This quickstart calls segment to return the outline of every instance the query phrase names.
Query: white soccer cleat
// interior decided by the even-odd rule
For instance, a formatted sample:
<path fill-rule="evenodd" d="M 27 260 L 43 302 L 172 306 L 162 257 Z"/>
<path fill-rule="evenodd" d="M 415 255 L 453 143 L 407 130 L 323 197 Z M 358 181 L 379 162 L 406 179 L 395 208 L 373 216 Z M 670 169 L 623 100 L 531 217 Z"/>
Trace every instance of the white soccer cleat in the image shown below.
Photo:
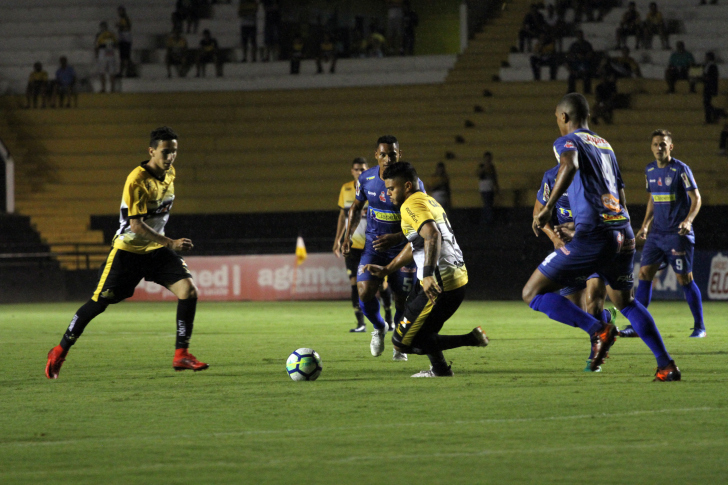
<path fill-rule="evenodd" d="M 408 359 L 407 354 L 401 352 L 395 349 L 393 349 L 393 356 L 392 360 L 395 361 L 407 361 Z"/>
<path fill-rule="evenodd" d="M 387 331 L 387 327 L 380 329 L 376 329 L 371 333 L 372 337 L 370 345 L 370 349 L 373 356 L 378 357 L 383 353 L 384 347 L 384 341 Z"/>
<path fill-rule="evenodd" d="M 452 377 L 455 375 L 449 366 L 447 372 L 448 373 L 440 374 L 435 374 L 432 368 L 419 372 L 410 377 L 417 378 L 443 377 Z"/>

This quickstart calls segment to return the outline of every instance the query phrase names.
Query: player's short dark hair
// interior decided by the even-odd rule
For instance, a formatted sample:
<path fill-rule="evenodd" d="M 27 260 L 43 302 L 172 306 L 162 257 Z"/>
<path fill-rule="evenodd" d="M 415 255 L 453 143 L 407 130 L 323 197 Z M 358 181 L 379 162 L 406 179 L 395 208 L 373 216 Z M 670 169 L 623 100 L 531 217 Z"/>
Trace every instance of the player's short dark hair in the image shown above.
<path fill-rule="evenodd" d="M 671 142 L 672 140 L 672 133 L 666 129 L 657 129 L 653 131 L 650 138 L 651 141 L 654 137 L 659 136 L 670 138 Z"/>
<path fill-rule="evenodd" d="M 578 93 L 569 93 L 562 98 L 558 106 L 564 112 L 577 124 L 584 122 L 588 119 L 590 110 L 588 102 L 584 96 Z"/>
<path fill-rule="evenodd" d="M 399 162 L 390 165 L 387 167 L 382 175 L 382 179 L 401 179 L 412 182 L 413 184 L 417 184 L 419 179 L 415 169 L 409 162 Z"/>
<path fill-rule="evenodd" d="M 381 144 L 392 144 L 390 145 L 398 144 L 398 141 L 396 137 L 392 135 L 383 135 L 385 136 L 380 136 L 377 141 L 377 147 Z"/>
<path fill-rule="evenodd" d="M 149 146 L 156 149 L 160 141 L 178 140 L 178 135 L 170 128 L 166 126 L 162 126 L 152 131 L 150 135 L 150 142 Z"/>
<path fill-rule="evenodd" d="M 356 165 L 357 164 L 362 164 L 366 165 L 367 163 L 367 162 L 366 158 L 362 157 L 356 157 L 352 162 L 352 166 Z"/>

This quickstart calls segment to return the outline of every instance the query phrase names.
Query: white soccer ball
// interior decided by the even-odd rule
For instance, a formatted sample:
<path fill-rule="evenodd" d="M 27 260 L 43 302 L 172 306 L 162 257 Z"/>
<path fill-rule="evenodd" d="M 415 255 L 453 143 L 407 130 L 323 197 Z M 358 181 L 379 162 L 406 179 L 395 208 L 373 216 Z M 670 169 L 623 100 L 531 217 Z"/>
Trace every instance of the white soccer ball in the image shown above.
<path fill-rule="evenodd" d="M 295 381 L 312 381 L 317 379 L 320 375 L 322 371 L 322 362 L 318 353 L 310 348 L 300 348 L 291 353 L 287 359 L 286 368 L 288 375 Z"/>

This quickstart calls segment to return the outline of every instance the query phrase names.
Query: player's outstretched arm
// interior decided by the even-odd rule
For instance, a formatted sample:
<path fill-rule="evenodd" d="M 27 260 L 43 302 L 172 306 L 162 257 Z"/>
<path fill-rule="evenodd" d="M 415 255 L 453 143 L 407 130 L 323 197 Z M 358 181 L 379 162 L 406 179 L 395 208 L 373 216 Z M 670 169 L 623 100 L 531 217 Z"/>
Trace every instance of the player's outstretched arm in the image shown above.
<path fill-rule="evenodd" d="M 340 209 L 337 225 L 337 229 L 333 249 L 334 254 L 339 258 L 341 257 L 341 248 L 342 244 L 341 241 L 344 230 L 346 226 L 346 213 L 344 209 Z"/>
<path fill-rule="evenodd" d="M 371 264 L 365 265 L 365 270 L 368 271 L 376 277 L 383 278 L 395 272 L 414 261 L 414 259 L 411 245 L 407 244 L 397 256 L 385 267 Z"/>
<path fill-rule="evenodd" d="M 384 251 L 392 247 L 405 242 L 406 238 L 403 233 L 395 233 L 393 234 L 386 234 L 378 236 L 372 243 L 373 247 L 376 251 Z"/>
<path fill-rule="evenodd" d="M 358 226 L 361 218 L 361 211 L 365 202 L 357 200 L 356 198 L 349 209 L 348 224 L 344 233 L 344 239 L 341 247 L 341 251 L 346 257 L 351 249 L 351 236 L 352 234 Z"/>
<path fill-rule="evenodd" d="M 680 223 L 679 230 L 679 235 L 688 235 L 692 227 L 692 223 L 694 219 L 697 215 L 701 207 L 702 203 L 702 199 L 698 189 L 696 189 L 688 192 L 688 196 L 690 197 L 691 201 L 691 205 L 690 210 L 685 220 Z"/>
<path fill-rule="evenodd" d="M 132 218 L 130 221 L 130 227 L 131 231 L 145 239 L 155 242 L 175 251 L 184 251 L 192 249 L 194 247 L 190 239 L 183 238 L 174 240 L 158 233 L 144 222 L 141 218 Z"/>
<path fill-rule="evenodd" d="M 651 228 L 654 217 L 654 205 L 653 200 L 651 194 L 650 196 L 648 202 L 644 220 L 640 229 L 636 235 L 636 239 L 645 240 Z"/>
<path fill-rule="evenodd" d="M 435 222 L 430 221 L 423 224 L 419 230 L 419 234 L 424 240 L 424 247 L 425 259 L 423 269 L 423 275 L 422 286 L 423 290 L 430 300 L 434 303 L 437 297 L 442 291 L 437 282 L 435 275 L 440 256 L 442 240 L 442 236 Z"/>

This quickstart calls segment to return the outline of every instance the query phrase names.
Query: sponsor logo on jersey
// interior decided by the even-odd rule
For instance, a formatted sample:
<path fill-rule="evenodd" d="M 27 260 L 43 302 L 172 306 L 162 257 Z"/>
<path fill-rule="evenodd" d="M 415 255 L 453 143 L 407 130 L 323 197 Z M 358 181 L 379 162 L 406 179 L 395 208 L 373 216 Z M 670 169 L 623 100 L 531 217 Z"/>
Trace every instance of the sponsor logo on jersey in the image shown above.
<path fill-rule="evenodd" d="M 386 202 L 386 196 L 384 191 L 382 191 L 379 196 L 380 201 L 382 202 Z"/>
<path fill-rule="evenodd" d="M 563 245 L 560 249 L 566 256 L 570 255 L 570 251 L 564 246 Z"/>
<path fill-rule="evenodd" d="M 365 269 L 365 265 L 359 265 L 357 271 L 357 275 L 360 275 L 364 273 Z"/>
<path fill-rule="evenodd" d="M 614 215 L 606 214 L 602 214 L 602 217 L 605 222 L 609 223 L 613 223 L 622 221 L 626 221 L 627 219 L 624 215 L 618 214 Z"/>
<path fill-rule="evenodd" d="M 361 187 L 358 181 L 357 180 L 356 187 L 356 196 L 358 196 L 360 195 L 360 191 Z"/>
<path fill-rule="evenodd" d="M 366 180 L 372 180 L 376 177 L 374 176 L 370 176 L 372 177 L 367 177 Z"/>
<path fill-rule="evenodd" d="M 571 141 L 567 141 L 564 145 L 564 148 L 575 148 L 575 146 Z"/>
<path fill-rule="evenodd" d="M 597 148 L 604 149 L 612 150 L 612 148 L 606 140 L 600 137 L 594 136 L 587 133 L 579 132 L 581 133 L 576 133 L 585 143 L 590 144 L 597 147 Z"/>
<path fill-rule="evenodd" d="M 601 201 L 604 206 L 611 211 L 615 212 L 619 212 L 620 210 L 619 200 L 611 194 L 603 194 L 601 197 Z"/>
<path fill-rule="evenodd" d="M 674 178 L 667 176 L 665 178 L 665 184 L 668 186 L 670 186 Z"/>
<path fill-rule="evenodd" d="M 646 170 L 649 171 L 647 172 L 652 171 L 656 168 L 652 167 Z"/>
<path fill-rule="evenodd" d="M 662 178 L 660 177 L 658 177 L 658 183 L 657 181 L 658 186 L 662 186 L 663 185 L 662 182 Z"/>
<path fill-rule="evenodd" d="M 677 251 L 674 249 L 672 249 L 671 252 L 672 255 L 675 256 L 681 256 L 686 255 L 686 252 L 684 251 Z"/>
<path fill-rule="evenodd" d="M 367 190 L 368 195 L 376 196 L 376 192 L 368 191 Z"/>
<path fill-rule="evenodd" d="M 650 184 L 651 183 L 655 183 L 657 181 L 654 179 L 649 179 Z"/>
<path fill-rule="evenodd" d="M 687 175 L 687 173 L 682 173 L 681 176 L 682 178 L 686 189 L 691 187 L 691 183 L 689 178 Z"/>
<path fill-rule="evenodd" d="M 417 217 L 412 210 L 408 207 L 407 206 L 406 210 L 409 216 L 412 218 L 413 222 L 418 223 L 419 221 Z"/>
<path fill-rule="evenodd" d="M 630 272 L 630 274 L 619 276 L 617 279 L 618 282 L 627 282 L 625 283 L 633 282 L 634 280 L 633 276 Z"/>
<path fill-rule="evenodd" d="M 546 182 L 544 185 L 543 195 L 543 199 L 546 201 L 548 201 L 550 197 L 550 188 L 548 184 Z"/>
<path fill-rule="evenodd" d="M 568 209 L 563 208 L 559 208 L 558 210 L 561 215 L 566 216 L 570 218 L 573 218 L 572 211 Z"/>
<path fill-rule="evenodd" d="M 676 196 L 675 194 L 667 193 L 653 193 L 652 196 L 654 202 L 657 203 L 672 202 L 676 200 Z"/>
<path fill-rule="evenodd" d="M 389 212 L 385 212 L 379 211 L 373 208 L 370 208 L 370 212 L 373 218 L 383 222 L 397 222 L 401 221 L 401 215 L 398 213 Z"/>

